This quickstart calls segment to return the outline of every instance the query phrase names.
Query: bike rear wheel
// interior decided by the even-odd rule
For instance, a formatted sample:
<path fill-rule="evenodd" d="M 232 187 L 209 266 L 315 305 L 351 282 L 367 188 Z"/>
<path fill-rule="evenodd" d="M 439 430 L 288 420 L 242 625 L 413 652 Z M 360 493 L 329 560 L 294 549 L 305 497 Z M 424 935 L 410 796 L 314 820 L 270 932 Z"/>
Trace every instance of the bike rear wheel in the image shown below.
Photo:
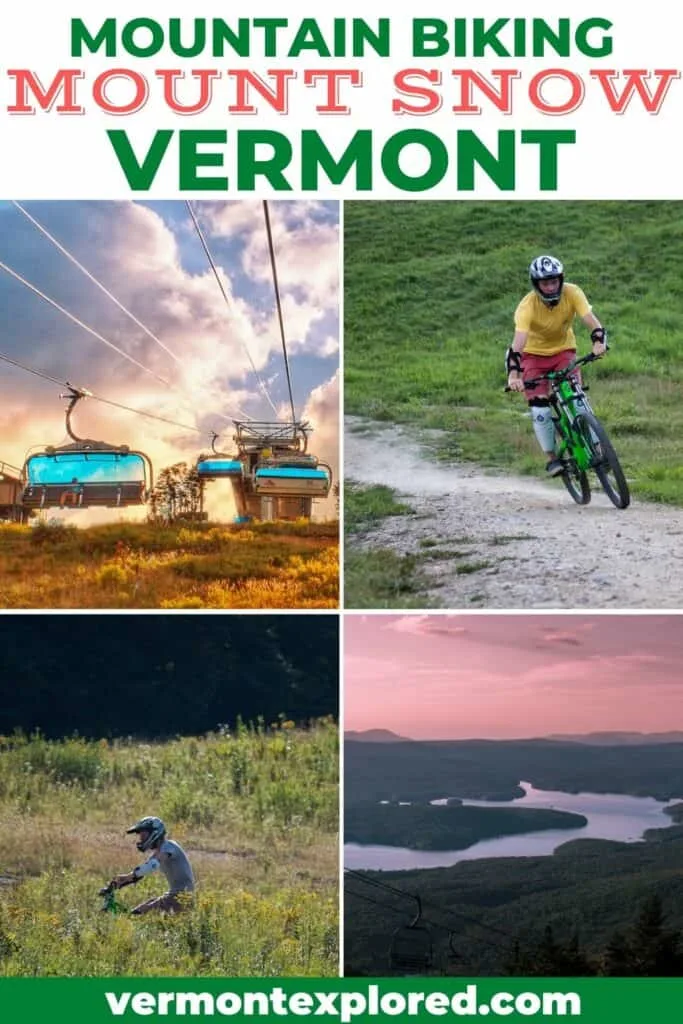
<path fill-rule="evenodd" d="M 596 473 L 603 489 L 612 503 L 619 509 L 626 509 L 630 503 L 630 491 L 616 453 L 602 424 L 592 413 L 582 413 L 577 418 L 577 425 L 592 456 L 591 464 Z"/>

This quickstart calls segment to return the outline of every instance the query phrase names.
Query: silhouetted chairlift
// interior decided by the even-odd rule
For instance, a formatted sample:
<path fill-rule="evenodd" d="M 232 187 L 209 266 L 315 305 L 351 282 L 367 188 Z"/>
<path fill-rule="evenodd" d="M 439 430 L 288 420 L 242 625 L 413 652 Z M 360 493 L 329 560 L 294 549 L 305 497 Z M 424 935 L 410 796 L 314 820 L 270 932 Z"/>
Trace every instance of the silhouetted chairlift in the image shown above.
<path fill-rule="evenodd" d="M 446 952 L 447 963 L 450 965 L 462 963 L 464 958 L 455 946 L 455 935 L 453 932 L 449 932 L 448 937 L 448 946 Z"/>
<path fill-rule="evenodd" d="M 66 412 L 66 430 L 73 443 L 57 446 L 50 446 L 27 457 L 22 472 L 23 489 L 21 498 L 22 506 L 33 509 L 58 508 L 82 509 L 92 507 L 131 507 L 145 504 L 153 486 L 153 469 L 151 461 L 145 453 L 132 450 L 126 445 L 112 445 L 101 441 L 80 438 L 73 431 L 70 417 L 78 401 L 89 396 L 87 390 L 70 388 L 70 393 L 62 396 L 70 399 Z"/>
<path fill-rule="evenodd" d="M 393 933 L 389 956 L 389 966 L 392 971 L 404 974 L 423 974 L 431 970 L 434 964 L 434 951 L 431 931 L 427 925 L 421 923 L 422 911 L 420 896 L 412 896 L 417 904 L 417 912 L 414 918 L 409 924 L 400 926 Z"/>

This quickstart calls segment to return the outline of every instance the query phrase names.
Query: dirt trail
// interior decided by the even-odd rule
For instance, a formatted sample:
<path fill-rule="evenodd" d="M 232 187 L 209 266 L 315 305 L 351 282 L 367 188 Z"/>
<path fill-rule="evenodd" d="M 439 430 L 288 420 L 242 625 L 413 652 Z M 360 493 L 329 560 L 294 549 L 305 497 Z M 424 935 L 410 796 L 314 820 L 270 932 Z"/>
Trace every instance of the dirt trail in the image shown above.
<path fill-rule="evenodd" d="M 422 554 L 431 598 L 444 608 L 578 609 L 607 608 L 683 608 L 683 509 L 634 501 L 624 512 L 614 508 L 602 492 L 594 491 L 591 503 L 583 508 L 573 503 L 561 482 L 492 474 L 470 464 L 444 466 L 434 462 L 412 433 L 400 427 L 347 418 L 345 436 L 345 478 L 363 484 L 382 484 L 392 487 L 417 514 L 387 518 L 351 542 L 361 548 L 389 548 L 400 554 Z"/>

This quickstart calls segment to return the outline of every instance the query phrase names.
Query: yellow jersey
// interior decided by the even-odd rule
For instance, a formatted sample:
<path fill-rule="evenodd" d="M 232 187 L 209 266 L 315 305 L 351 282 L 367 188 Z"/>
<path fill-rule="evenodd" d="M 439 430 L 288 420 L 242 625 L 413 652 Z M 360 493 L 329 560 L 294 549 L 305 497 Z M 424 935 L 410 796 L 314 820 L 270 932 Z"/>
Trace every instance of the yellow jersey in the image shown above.
<path fill-rule="evenodd" d="M 515 330 L 529 332 L 523 351 L 530 354 L 545 356 L 551 356 L 565 350 L 576 349 L 576 340 L 572 327 L 575 316 L 582 317 L 591 312 L 592 308 L 583 292 L 577 285 L 565 282 L 559 303 L 553 307 L 546 305 L 534 291 L 527 294 L 518 305 L 514 316 Z"/>

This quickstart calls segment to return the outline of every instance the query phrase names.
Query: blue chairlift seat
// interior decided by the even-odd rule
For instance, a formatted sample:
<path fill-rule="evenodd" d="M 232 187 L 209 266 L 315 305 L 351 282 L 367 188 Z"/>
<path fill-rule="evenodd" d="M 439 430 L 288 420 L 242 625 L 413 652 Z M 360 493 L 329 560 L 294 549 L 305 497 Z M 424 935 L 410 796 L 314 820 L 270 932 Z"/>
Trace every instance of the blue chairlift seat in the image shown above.
<path fill-rule="evenodd" d="M 144 504 L 148 496 L 148 460 L 142 453 L 120 450 L 77 450 L 61 451 L 57 449 L 33 454 L 27 458 L 23 471 L 25 483 L 21 503 L 28 508 L 41 509 L 45 508 L 130 507 Z"/>
<path fill-rule="evenodd" d="M 330 478 L 327 472 L 321 469 L 303 466 L 262 466 L 256 469 L 254 476 L 254 491 L 263 494 L 302 496 L 326 496 L 330 488 Z"/>
<path fill-rule="evenodd" d="M 239 459 L 229 458 L 210 457 L 199 459 L 196 465 L 196 469 L 199 476 L 204 479 L 234 478 L 242 476 L 242 464 Z"/>

